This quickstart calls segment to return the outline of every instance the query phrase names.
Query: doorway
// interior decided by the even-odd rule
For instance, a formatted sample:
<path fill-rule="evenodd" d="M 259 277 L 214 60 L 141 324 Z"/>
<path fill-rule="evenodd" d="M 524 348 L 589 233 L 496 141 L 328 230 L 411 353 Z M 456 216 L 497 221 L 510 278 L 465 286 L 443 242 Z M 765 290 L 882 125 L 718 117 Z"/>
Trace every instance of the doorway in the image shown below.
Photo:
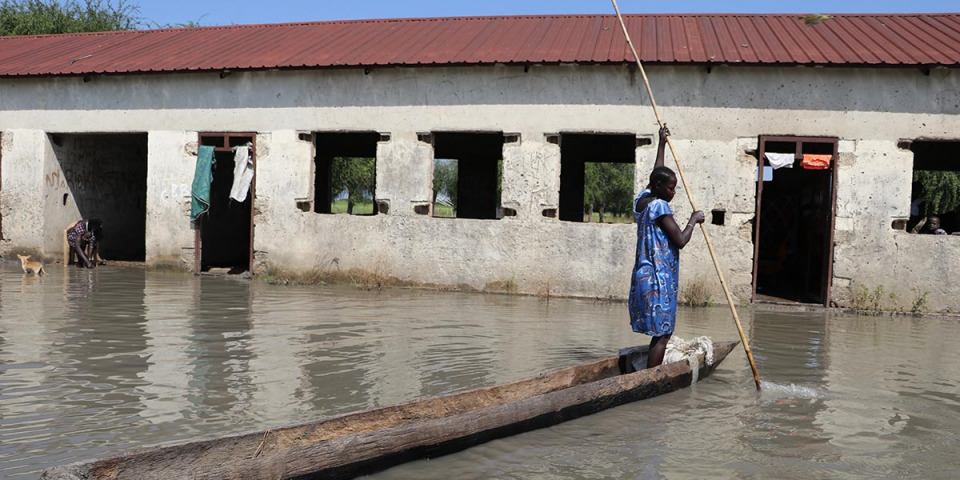
<path fill-rule="evenodd" d="M 256 168 L 256 133 L 200 133 L 199 144 L 214 147 L 213 179 L 210 189 L 210 202 L 209 211 L 198 219 L 195 231 L 195 254 L 194 267 L 195 273 L 210 272 L 237 274 L 250 272 L 253 261 L 253 219 L 256 176 L 250 180 L 249 190 L 242 201 L 230 198 L 231 190 L 234 185 L 234 169 L 239 147 L 246 147 L 255 172 Z"/>
<path fill-rule="evenodd" d="M 753 301 L 772 303 L 801 303 L 829 305 L 832 275 L 836 189 L 837 138 L 826 137 L 760 136 L 758 162 L 756 215 L 754 225 Z"/>
<path fill-rule="evenodd" d="M 106 261 L 144 262 L 146 253 L 146 214 L 148 165 L 148 135 L 144 133 L 51 133 L 47 135 L 52 156 L 44 165 L 44 248 L 48 253 L 63 252 L 66 264 L 67 254 L 64 230 L 79 220 L 97 218 L 102 221 L 104 235 L 98 242 L 99 257 Z"/>

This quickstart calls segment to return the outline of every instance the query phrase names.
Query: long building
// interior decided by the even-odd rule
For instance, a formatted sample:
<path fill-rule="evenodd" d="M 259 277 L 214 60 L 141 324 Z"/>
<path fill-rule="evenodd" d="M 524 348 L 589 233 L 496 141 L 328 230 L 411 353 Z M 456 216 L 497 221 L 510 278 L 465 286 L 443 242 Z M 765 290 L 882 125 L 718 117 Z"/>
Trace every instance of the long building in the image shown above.
<path fill-rule="evenodd" d="M 0 253 L 30 251 L 54 260 L 62 257 L 64 227 L 81 218 L 100 216 L 107 227 L 101 256 L 200 271 L 215 269 L 262 274 L 272 269 L 362 271 L 408 283 L 492 291 L 612 298 L 626 297 L 637 237 L 634 225 L 584 222 L 584 169 L 591 163 L 633 164 L 635 193 L 644 187 L 655 156 L 658 128 L 639 72 L 614 15 L 573 15 L 346 21 L 11 37 L 0 38 Z M 838 15 L 813 25 L 794 15 L 628 15 L 625 19 L 697 203 L 732 292 L 741 300 L 852 306 L 881 286 L 890 308 L 925 300 L 931 310 L 960 310 L 954 279 L 960 272 L 960 236 L 913 234 L 909 229 L 922 217 L 937 213 L 948 231 L 960 230 L 960 214 L 923 210 L 926 193 L 914 183 L 916 171 L 960 171 L 960 14 Z M 332 214 L 331 164 L 349 158 L 376 159 L 373 214 Z M 698 235 L 682 253 L 681 294 L 701 284 L 722 300 L 705 241 Z M 191 188 L 202 147 L 215 147 L 211 210 L 196 223 L 190 221 Z M 246 146 L 255 177 L 243 202 L 229 199 L 237 146 Z M 457 160 L 457 198 L 437 198 L 433 184 L 436 160 Z M 691 213 L 685 190 L 671 203 L 681 223 Z"/>

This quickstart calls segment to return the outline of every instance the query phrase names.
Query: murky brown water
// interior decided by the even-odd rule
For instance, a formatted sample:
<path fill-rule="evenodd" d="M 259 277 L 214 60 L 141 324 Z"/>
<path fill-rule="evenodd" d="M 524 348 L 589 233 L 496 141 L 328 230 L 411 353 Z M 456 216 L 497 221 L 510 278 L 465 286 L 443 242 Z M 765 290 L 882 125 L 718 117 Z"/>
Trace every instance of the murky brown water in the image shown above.
<path fill-rule="evenodd" d="M 110 266 L 93 271 L 52 266 L 46 278 L 23 277 L 17 264 L 0 263 L 0 478 L 35 478 L 47 467 L 149 445 L 277 426 L 436 394 L 508 381 L 610 355 L 622 346 L 646 342 L 647 338 L 630 332 L 623 305 L 573 300 L 412 291 L 365 292 L 349 287 L 291 288 L 238 280 L 149 273 Z M 773 313 L 744 310 L 741 315 L 767 388 L 757 395 L 742 349 L 736 350 L 710 378 L 690 389 L 624 406 L 554 427 L 484 444 L 451 456 L 394 467 L 371 478 L 517 478 L 957 478 L 960 472 L 960 348 L 960 320 L 936 318 L 860 317 L 823 313 Z M 737 338 L 726 308 L 681 311 L 679 336 L 709 335 L 718 341 Z"/>

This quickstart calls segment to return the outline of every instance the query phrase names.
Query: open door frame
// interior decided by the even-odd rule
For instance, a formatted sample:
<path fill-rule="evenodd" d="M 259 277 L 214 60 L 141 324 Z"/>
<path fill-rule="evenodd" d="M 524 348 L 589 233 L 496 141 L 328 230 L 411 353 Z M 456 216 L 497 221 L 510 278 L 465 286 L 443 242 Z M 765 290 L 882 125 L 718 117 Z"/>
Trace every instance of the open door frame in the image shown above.
<path fill-rule="evenodd" d="M 825 276 L 822 282 L 822 297 L 824 301 L 823 306 L 828 307 L 831 303 L 831 291 L 833 275 L 833 258 L 834 254 L 837 184 L 838 137 L 771 136 L 760 135 L 759 138 L 755 221 L 754 232 L 754 248 L 752 290 L 751 303 L 757 303 L 757 287 L 759 262 L 761 207 L 763 184 L 763 171 L 767 142 L 795 143 L 795 159 L 802 158 L 804 143 L 832 144 L 832 157 L 829 170 L 831 176 L 830 185 L 831 190 L 830 195 L 831 202 L 830 217 L 827 222 L 829 230 L 826 239 L 824 263 L 822 271 Z"/>
<path fill-rule="evenodd" d="M 250 245 L 248 263 L 248 272 L 253 275 L 254 249 L 254 222 L 257 162 L 256 148 L 257 136 L 256 132 L 200 132 L 198 136 L 198 145 L 214 145 L 214 152 L 232 152 L 234 147 L 241 144 L 236 141 L 237 138 L 248 138 L 252 143 L 250 158 L 254 166 L 254 175 L 249 189 L 250 201 Z M 202 222 L 198 222 L 195 229 L 194 248 L 194 274 L 199 275 L 202 271 Z"/>

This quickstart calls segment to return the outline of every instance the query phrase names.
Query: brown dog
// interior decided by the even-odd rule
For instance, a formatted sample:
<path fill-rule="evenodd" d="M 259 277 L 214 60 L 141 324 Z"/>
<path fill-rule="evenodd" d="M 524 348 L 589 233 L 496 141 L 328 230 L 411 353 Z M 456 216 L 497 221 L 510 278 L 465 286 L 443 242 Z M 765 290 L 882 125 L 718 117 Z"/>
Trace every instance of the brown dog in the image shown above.
<path fill-rule="evenodd" d="M 45 271 L 42 263 L 38 261 L 30 261 L 30 256 L 17 255 L 21 262 L 22 270 L 23 268 L 24 273 L 28 273 L 32 272 L 37 275 L 43 275 Z"/>

